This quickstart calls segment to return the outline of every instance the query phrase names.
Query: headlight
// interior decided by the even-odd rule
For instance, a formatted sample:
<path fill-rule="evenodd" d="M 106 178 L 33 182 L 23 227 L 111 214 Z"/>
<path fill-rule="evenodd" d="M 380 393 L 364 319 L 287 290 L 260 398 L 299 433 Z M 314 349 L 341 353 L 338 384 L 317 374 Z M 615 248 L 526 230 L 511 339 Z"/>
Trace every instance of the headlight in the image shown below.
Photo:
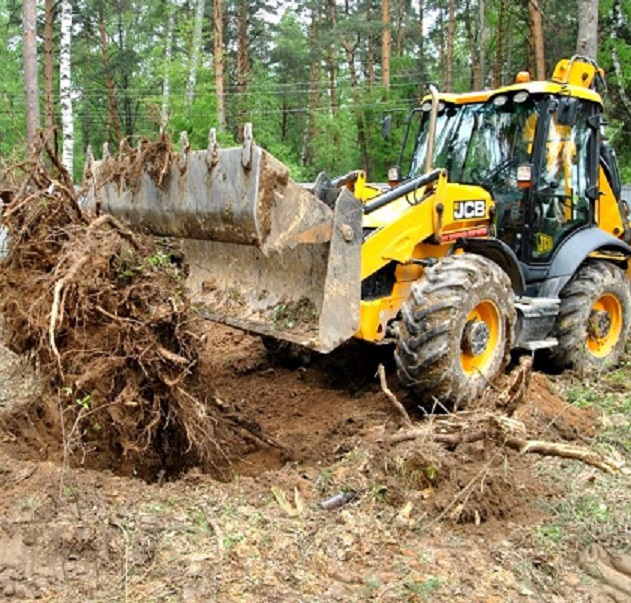
<path fill-rule="evenodd" d="M 525 102 L 528 98 L 530 94 L 526 91 L 521 91 L 516 93 L 513 97 L 513 101 L 518 104 Z"/>
<path fill-rule="evenodd" d="M 507 104 L 508 100 L 509 100 L 507 96 L 505 95 L 501 95 L 494 98 L 493 101 L 494 106 L 498 107 L 502 107 Z"/>

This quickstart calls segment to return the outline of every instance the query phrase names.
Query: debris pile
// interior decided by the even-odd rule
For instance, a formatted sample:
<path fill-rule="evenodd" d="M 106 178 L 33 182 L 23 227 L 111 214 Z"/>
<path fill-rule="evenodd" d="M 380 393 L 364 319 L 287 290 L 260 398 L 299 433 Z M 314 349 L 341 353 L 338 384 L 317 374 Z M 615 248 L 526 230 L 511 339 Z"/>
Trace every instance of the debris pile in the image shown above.
<path fill-rule="evenodd" d="M 29 356 L 45 379 L 44 397 L 15 412 L 49 418 L 47 425 L 63 442 L 64 459 L 86 459 L 109 453 L 111 462 L 121 473 L 133 473 L 152 480 L 157 474 L 173 474 L 197 465 L 226 478 L 229 464 L 225 449 L 236 432 L 217 406 L 199 364 L 204 337 L 184 291 L 185 268 L 178 254 L 160 246 L 150 237 L 132 233 L 110 215 L 95 216 L 81 208 L 70 178 L 42 137 L 28 162 L 18 167 L 25 176 L 15 179 L 16 168 L 5 173 L 3 224 L 10 233 L 9 250 L 0 267 L 0 304 L 6 345 L 16 353 Z M 161 141 L 144 145 L 142 155 L 166 155 Z"/>

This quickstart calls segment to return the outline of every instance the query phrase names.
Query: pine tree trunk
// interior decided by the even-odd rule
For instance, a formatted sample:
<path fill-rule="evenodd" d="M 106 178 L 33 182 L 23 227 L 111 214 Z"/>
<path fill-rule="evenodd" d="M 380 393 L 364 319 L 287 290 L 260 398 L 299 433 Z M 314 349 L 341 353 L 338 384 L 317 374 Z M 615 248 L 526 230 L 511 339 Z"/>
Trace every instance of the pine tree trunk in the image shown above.
<path fill-rule="evenodd" d="M 418 47 L 418 67 L 420 83 L 419 88 L 419 95 L 423 96 L 426 83 L 426 71 L 424 51 L 424 38 L 425 40 L 424 23 L 425 9 L 424 0 L 419 0 L 419 7 L 418 24 L 419 28 Z"/>
<path fill-rule="evenodd" d="M 382 0 L 382 23 L 383 27 L 382 40 L 382 81 L 384 86 L 388 91 L 390 88 L 390 83 L 391 79 L 390 66 L 391 48 L 392 44 L 391 33 L 390 0 Z"/>
<path fill-rule="evenodd" d="M 540 8 L 537 0 L 528 0 L 528 4 L 530 20 L 531 36 L 533 43 L 535 63 L 535 78 L 538 80 L 545 80 L 546 76 L 545 63 L 545 57 L 543 31 L 542 21 Z"/>
<path fill-rule="evenodd" d="M 213 46 L 214 50 L 213 59 L 217 108 L 217 114 L 219 130 L 226 130 L 227 124 L 225 106 L 224 79 L 224 54 L 223 31 L 223 13 L 221 0 L 214 0 L 213 14 L 214 18 L 214 35 Z"/>
<path fill-rule="evenodd" d="M 133 134 L 134 108 L 134 102 L 130 95 L 130 69 L 125 65 L 120 71 L 120 82 L 125 130 L 126 137 L 131 137 Z M 127 38 L 124 21 L 124 14 L 125 6 L 122 0 L 116 1 L 117 13 L 118 41 L 119 52 L 125 52 L 127 44 Z"/>
<path fill-rule="evenodd" d="M 329 79 L 329 91 L 331 112 L 334 117 L 337 115 L 338 106 L 336 84 L 336 71 L 335 48 L 332 42 L 327 49 L 327 68 Z M 326 9 L 327 11 L 327 20 L 333 30 L 337 27 L 337 10 L 335 0 L 328 0 Z"/>
<path fill-rule="evenodd" d="M 247 98 L 247 90 L 250 66 L 249 59 L 248 18 L 248 2 L 245 0 L 240 0 L 237 12 L 237 63 L 238 125 L 240 131 L 246 121 L 249 121 L 249 106 Z M 241 133 L 239 130 L 238 139 L 241 139 Z"/>
<path fill-rule="evenodd" d="M 578 10 L 578 32 L 577 39 L 576 54 L 584 56 L 594 60 L 597 60 L 598 40 L 598 26 L 599 0 L 577 0 Z"/>
<path fill-rule="evenodd" d="M 486 29 L 485 6 L 485 0 L 478 0 L 478 37 L 479 59 L 478 66 L 479 64 L 480 78 L 480 88 L 483 88 L 485 84 L 486 74 Z"/>
<path fill-rule="evenodd" d="M 113 136 L 113 141 L 117 144 L 121 141 L 121 135 L 120 122 L 115 88 L 110 65 L 108 44 L 105 25 L 105 18 L 103 12 L 103 6 L 100 4 L 99 21 L 99 29 L 102 61 L 105 74 L 106 74 L 106 88 L 108 101 L 107 134 L 108 139 Z"/>
<path fill-rule="evenodd" d="M 196 10 L 193 29 L 193 36 L 188 77 L 185 98 L 185 112 L 188 119 L 196 92 L 197 75 L 201 46 L 203 27 L 203 21 L 205 5 L 205 0 L 196 0 Z"/>
<path fill-rule="evenodd" d="M 405 30 L 404 26 L 405 4 L 405 0 L 396 0 L 396 13 L 397 17 L 396 26 L 396 57 L 403 57 L 404 43 L 404 38 Z"/>
<path fill-rule="evenodd" d="M 62 162 L 72 177 L 73 171 L 74 127 L 72 100 L 71 73 L 71 43 L 72 21 L 72 0 L 62 0 L 61 5 L 60 36 L 60 93 L 61 119 L 63 143 L 62 152 Z"/>
<path fill-rule="evenodd" d="M 168 122 L 170 111 L 170 74 L 173 50 L 174 20 L 175 22 L 175 4 L 170 1 L 167 20 L 167 27 L 165 45 L 165 51 L 162 94 L 163 98 L 161 112 L 161 133 L 165 130 Z"/>
<path fill-rule="evenodd" d="M 316 128 L 315 116 L 318 104 L 320 71 L 317 53 L 318 21 L 317 7 L 312 7 L 311 22 L 309 26 L 309 46 L 311 55 L 310 64 L 309 105 L 309 110 L 307 120 L 307 127 L 304 134 L 301 156 L 301 163 L 305 166 L 311 166 L 314 160 L 313 147 L 313 142 L 315 138 Z"/>
<path fill-rule="evenodd" d="M 55 106 L 54 83 L 54 43 L 53 39 L 54 23 L 54 5 L 53 0 L 45 0 L 44 44 L 44 81 L 45 99 L 44 103 L 45 109 L 45 129 L 50 132 L 54 128 L 55 122 Z"/>
<path fill-rule="evenodd" d="M 441 1 L 438 7 L 438 26 L 440 34 L 439 53 L 439 61 L 442 87 L 445 88 L 447 63 L 446 58 L 446 47 L 445 24 L 445 14 L 443 1 Z"/>
<path fill-rule="evenodd" d="M 617 42 L 621 31 L 625 25 L 621 8 L 621 0 L 614 0 L 613 7 L 613 25 L 611 35 L 612 42 L 611 47 L 612 62 L 614 67 L 614 72 L 616 76 L 616 83 L 621 102 L 631 120 L 631 100 L 626 92 L 624 76 L 617 47 Z"/>
<path fill-rule="evenodd" d="M 505 23 L 504 16 L 505 3 L 504 0 L 499 0 L 499 5 L 498 20 L 496 40 L 496 49 L 495 62 L 493 74 L 493 87 L 497 88 L 501 85 L 502 77 L 502 67 L 504 32 Z"/>
<path fill-rule="evenodd" d="M 39 88 L 38 79 L 37 36 L 36 30 L 37 14 L 37 5 L 36 0 L 23 0 L 22 22 L 23 26 L 23 54 L 26 116 L 26 129 L 27 141 L 29 145 L 34 141 L 36 133 L 40 126 Z"/>
<path fill-rule="evenodd" d="M 474 33 L 473 22 L 474 17 L 471 10 L 471 4 L 470 0 L 465 0 L 465 9 L 464 14 L 465 30 L 472 64 L 471 79 L 471 85 L 474 90 L 480 90 L 482 86 L 479 61 L 479 55 L 476 49 L 476 34 Z"/>
<path fill-rule="evenodd" d="M 447 63 L 445 87 L 446 91 L 453 91 L 453 72 L 455 32 L 455 0 L 449 0 L 448 17 L 447 46 Z"/>
<path fill-rule="evenodd" d="M 366 69 L 365 71 L 369 89 L 372 90 L 376 82 L 375 73 L 375 39 L 371 32 L 372 32 L 373 18 L 373 4 L 372 0 L 368 1 L 366 15 L 368 29 L 366 55 Z"/>

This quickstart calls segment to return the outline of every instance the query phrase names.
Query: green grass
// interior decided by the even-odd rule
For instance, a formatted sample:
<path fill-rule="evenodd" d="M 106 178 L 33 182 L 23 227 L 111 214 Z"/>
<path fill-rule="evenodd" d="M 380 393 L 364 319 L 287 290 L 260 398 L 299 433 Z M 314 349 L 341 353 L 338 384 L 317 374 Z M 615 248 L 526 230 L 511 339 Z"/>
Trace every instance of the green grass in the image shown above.
<path fill-rule="evenodd" d="M 548 519 L 538 525 L 521 533 L 519 545 L 520 560 L 514 561 L 512 569 L 524 582 L 532 584 L 547 583 L 551 572 L 557 575 L 591 544 L 597 542 L 612 551 L 629 552 L 631 543 L 631 364 L 625 363 L 616 369 L 608 371 L 594 378 L 577 380 L 576 376 L 562 375 L 554 379 L 556 387 L 568 402 L 581 409 L 596 409 L 597 432 L 590 442 L 571 442 L 576 445 L 590 445 L 601 454 L 612 458 L 623 465 L 619 475 L 609 475 L 578 461 L 558 459 L 541 459 L 536 466 L 536 475 L 556 493 L 540 503 Z"/>

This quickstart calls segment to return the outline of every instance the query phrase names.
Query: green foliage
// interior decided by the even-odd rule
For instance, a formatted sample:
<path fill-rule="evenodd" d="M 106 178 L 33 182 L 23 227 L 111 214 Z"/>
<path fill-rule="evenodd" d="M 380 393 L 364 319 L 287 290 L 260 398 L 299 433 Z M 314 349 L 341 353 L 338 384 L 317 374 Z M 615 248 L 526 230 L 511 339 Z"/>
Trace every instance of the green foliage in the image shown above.
<path fill-rule="evenodd" d="M 407 114 L 418 102 L 431 82 L 444 87 L 448 3 L 444 0 L 424 3 L 424 22 L 420 23 L 416 2 L 399 12 L 392 2 L 392 33 L 391 84 L 387 91 L 381 83 L 381 35 L 383 30 L 379 3 L 367 0 L 338 4 L 335 16 L 326 2 L 285 3 L 279 8 L 261 0 L 247 3 L 249 67 L 245 92 L 237 92 L 237 0 L 224 0 L 224 61 L 227 128 L 218 134 L 221 146 L 238 145 L 244 121 L 253 121 L 255 140 L 288 165 L 295 180 L 312 181 L 321 170 L 336 176 L 355 169 L 367 169 L 370 181 L 384 180 L 388 166 L 397 162 Z M 116 144 L 107 88 L 109 80 L 113 86 L 121 137 L 152 137 L 159 133 L 165 77 L 170 85 L 168 130 L 175 141 L 184 129 L 194 149 L 206 147 L 209 128 L 218 126 L 213 59 L 213 4 L 207 2 L 195 95 L 189 107 L 185 97 L 191 62 L 195 2 L 170 4 L 167 0 L 146 4 L 131 0 L 109 3 L 98 0 L 83 0 L 74 4 L 72 52 L 75 132 L 75 175 L 80 176 L 88 144 L 98 153 L 104 142 Z M 631 95 L 631 72 L 625 68 L 620 82 L 613 70 L 611 50 L 615 49 L 623 66 L 631 64 L 631 3 L 620 2 L 625 22 L 613 41 L 612 0 L 600 1 L 602 27 L 599 60 L 607 72 L 610 92 L 607 98 L 611 140 L 618 153 L 623 180 L 631 182 L 631 117 L 623 106 L 620 89 Z M 0 21 L 4 74 L 0 92 L 0 154 L 7 163 L 15 148 L 24 155 L 24 110 L 20 9 L 15 0 L 0 0 Z M 499 65 L 502 84 L 511 82 L 516 72 L 529 67 L 529 26 L 527 4 L 504 3 L 502 45 L 498 50 L 499 0 L 486 1 L 486 17 L 484 85 L 490 85 L 493 70 Z M 472 52 L 479 53 L 478 2 L 457 3 L 452 88 L 459 93 L 472 88 Z M 547 68 L 549 73 L 559 58 L 572 55 L 576 44 L 577 19 L 560 0 L 548 0 L 545 7 L 544 33 Z M 168 11 L 175 10 L 171 62 L 165 65 Z M 392 120 L 391 136 L 385 140 L 381 135 L 381 123 L 388 114 Z M 348 51 L 353 52 L 358 85 L 353 89 Z M 336 104 L 331 94 L 331 78 L 335 80 Z M 101 24 L 105 29 L 105 48 L 101 48 Z"/>

